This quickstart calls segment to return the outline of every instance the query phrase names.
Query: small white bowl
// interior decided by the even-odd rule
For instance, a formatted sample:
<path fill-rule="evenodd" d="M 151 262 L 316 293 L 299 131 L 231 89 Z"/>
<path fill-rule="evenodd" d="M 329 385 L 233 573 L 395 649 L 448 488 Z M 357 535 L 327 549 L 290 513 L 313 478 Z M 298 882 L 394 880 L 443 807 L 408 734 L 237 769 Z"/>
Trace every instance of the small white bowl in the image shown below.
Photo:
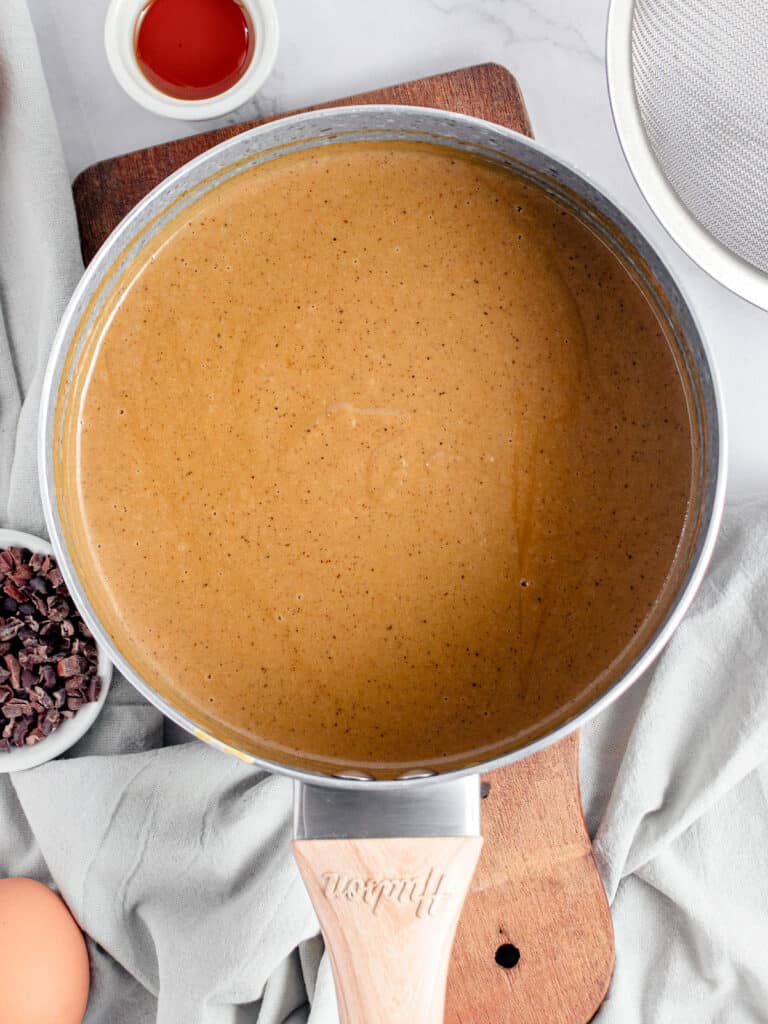
<path fill-rule="evenodd" d="M 135 35 L 137 19 L 150 0 L 111 0 L 106 16 L 104 38 L 108 61 L 115 78 L 129 96 L 148 110 L 159 115 L 185 120 L 201 120 L 219 117 L 232 111 L 253 97 L 271 73 L 277 54 L 279 33 L 277 14 L 273 0 L 238 0 L 249 16 L 254 29 L 255 43 L 251 61 L 240 79 L 226 91 L 208 99 L 190 100 L 175 98 L 164 93 L 147 80 L 138 63 L 135 51 Z"/>
<path fill-rule="evenodd" d="M 51 734 L 33 745 L 14 749 L 6 753 L 0 752 L 0 774 L 14 772 L 38 766 L 55 758 L 71 747 L 87 732 L 98 716 L 105 703 L 112 679 L 113 667 L 104 654 L 102 648 L 98 646 L 98 671 L 102 685 L 99 700 L 84 704 L 71 719 L 64 720 Z M 13 529 L 0 529 L 0 551 L 12 546 L 27 549 L 34 553 L 53 555 L 53 549 L 47 542 L 35 536 Z"/>

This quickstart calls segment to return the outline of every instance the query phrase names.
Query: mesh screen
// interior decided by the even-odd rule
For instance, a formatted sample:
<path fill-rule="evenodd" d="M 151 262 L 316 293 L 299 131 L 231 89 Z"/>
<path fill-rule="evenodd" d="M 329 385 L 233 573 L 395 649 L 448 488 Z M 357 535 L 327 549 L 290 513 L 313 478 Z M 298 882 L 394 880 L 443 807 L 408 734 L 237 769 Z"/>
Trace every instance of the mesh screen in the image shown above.
<path fill-rule="evenodd" d="M 768 0 L 636 0 L 632 36 L 632 60 L 637 100 L 649 142 L 671 186 L 696 219 L 722 244 L 761 270 L 768 272 Z"/>

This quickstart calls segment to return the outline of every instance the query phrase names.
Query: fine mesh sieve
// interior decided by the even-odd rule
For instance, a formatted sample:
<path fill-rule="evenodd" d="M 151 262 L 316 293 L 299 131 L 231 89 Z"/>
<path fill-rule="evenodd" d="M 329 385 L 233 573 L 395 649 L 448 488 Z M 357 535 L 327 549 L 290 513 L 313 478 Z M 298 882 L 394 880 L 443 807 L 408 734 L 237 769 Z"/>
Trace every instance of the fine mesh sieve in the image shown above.
<path fill-rule="evenodd" d="M 628 162 L 645 197 L 670 234 L 702 267 L 728 287 L 764 308 L 768 308 L 768 0 L 612 0 L 609 18 L 607 53 L 609 86 L 616 125 Z"/>

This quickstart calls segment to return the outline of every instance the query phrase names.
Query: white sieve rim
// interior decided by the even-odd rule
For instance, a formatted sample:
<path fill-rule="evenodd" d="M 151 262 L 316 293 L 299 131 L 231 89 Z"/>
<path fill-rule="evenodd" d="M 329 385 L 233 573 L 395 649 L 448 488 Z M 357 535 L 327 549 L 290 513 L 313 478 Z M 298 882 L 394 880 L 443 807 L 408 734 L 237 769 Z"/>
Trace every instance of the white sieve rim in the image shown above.
<path fill-rule="evenodd" d="M 637 100 L 632 69 L 632 32 L 634 0 L 610 0 L 606 40 L 606 66 L 608 89 L 614 124 L 626 159 L 637 185 L 654 214 L 668 233 L 686 254 L 707 273 L 732 291 L 760 308 L 768 310 L 768 276 L 717 241 L 693 216 L 674 191 L 655 157 L 644 128 Z"/>

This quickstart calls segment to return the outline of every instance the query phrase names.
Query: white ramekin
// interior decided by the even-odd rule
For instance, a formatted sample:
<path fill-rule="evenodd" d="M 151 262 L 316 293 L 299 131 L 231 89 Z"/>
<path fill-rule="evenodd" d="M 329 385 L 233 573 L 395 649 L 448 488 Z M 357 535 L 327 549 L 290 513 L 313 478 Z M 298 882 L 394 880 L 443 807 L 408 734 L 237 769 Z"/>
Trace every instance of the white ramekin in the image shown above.
<path fill-rule="evenodd" d="M 256 93 L 272 71 L 277 53 L 279 35 L 277 14 L 273 0 L 238 0 L 249 16 L 254 28 L 255 44 L 250 63 L 241 78 L 227 90 L 211 98 L 194 100 L 178 99 L 165 94 L 148 81 L 141 70 L 135 54 L 135 33 L 137 20 L 149 0 L 111 0 L 106 14 L 104 38 L 107 57 L 112 71 L 118 82 L 130 97 L 149 111 L 163 116 L 185 120 L 202 120 L 222 116 L 242 105 Z"/>
<path fill-rule="evenodd" d="M 9 773 L 36 767 L 53 759 L 67 750 L 85 735 L 100 713 L 106 701 L 112 679 L 113 667 L 101 646 L 97 644 L 98 656 L 98 671 L 101 681 L 101 691 L 98 700 L 84 704 L 71 719 L 64 720 L 54 731 L 34 745 L 21 747 L 8 752 L 0 752 L 0 774 Z M 13 546 L 26 548 L 34 553 L 53 555 L 53 549 L 47 542 L 35 536 L 12 529 L 0 529 L 0 550 Z"/>

